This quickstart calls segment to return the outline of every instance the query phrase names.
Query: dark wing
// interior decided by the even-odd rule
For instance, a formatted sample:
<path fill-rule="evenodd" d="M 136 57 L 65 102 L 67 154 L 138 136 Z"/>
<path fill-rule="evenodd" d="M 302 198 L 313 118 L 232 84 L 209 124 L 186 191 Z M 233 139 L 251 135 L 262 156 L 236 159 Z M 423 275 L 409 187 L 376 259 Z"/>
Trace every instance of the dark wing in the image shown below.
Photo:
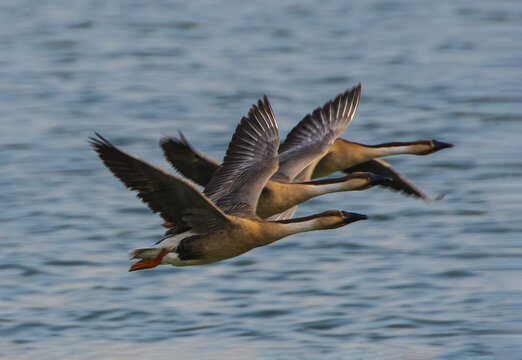
<path fill-rule="evenodd" d="M 223 164 L 217 169 L 204 192 L 215 204 L 227 214 L 243 216 L 249 216 L 254 215 L 260 193 L 265 184 L 278 168 L 277 150 L 279 145 L 278 125 L 266 95 L 263 101 L 259 100 L 257 105 L 253 105 L 248 114 L 248 118 L 243 118 L 237 127 L 228 148 Z"/>
<path fill-rule="evenodd" d="M 333 100 L 326 103 L 322 108 L 318 108 L 311 114 L 306 115 L 303 120 L 292 129 L 285 140 L 281 145 L 279 149 L 279 169 L 272 179 L 277 180 L 290 182 L 310 164 L 325 155 L 334 142 L 344 131 L 352 120 L 358 105 L 361 91 L 361 83 L 359 85 L 339 95 Z"/>
<path fill-rule="evenodd" d="M 343 170 L 343 172 L 348 173 L 356 172 L 358 171 L 371 172 L 378 175 L 386 176 L 392 178 L 392 181 L 381 185 L 382 186 L 391 189 L 389 190 L 399 191 L 407 196 L 412 196 L 426 200 L 431 200 L 429 196 L 422 191 L 405 177 L 392 168 L 390 164 L 380 159 L 374 159 Z"/>
<path fill-rule="evenodd" d="M 228 217 L 192 185 L 186 181 L 171 175 L 159 168 L 120 150 L 100 135 L 96 134 L 98 138 L 90 137 L 90 143 L 101 159 L 111 172 L 129 188 L 138 192 L 137 196 L 145 202 L 153 212 L 159 212 L 163 219 L 174 224 L 179 228 L 190 228 L 195 232 L 203 233 L 224 228 L 229 222 Z"/>
<path fill-rule="evenodd" d="M 179 135 L 180 139 L 173 137 L 165 137 L 160 141 L 160 145 L 163 150 L 164 155 L 171 165 L 181 174 L 185 177 L 202 186 L 206 186 L 214 173 L 220 165 L 217 161 L 207 156 L 193 148 L 184 136 L 180 130 Z"/>

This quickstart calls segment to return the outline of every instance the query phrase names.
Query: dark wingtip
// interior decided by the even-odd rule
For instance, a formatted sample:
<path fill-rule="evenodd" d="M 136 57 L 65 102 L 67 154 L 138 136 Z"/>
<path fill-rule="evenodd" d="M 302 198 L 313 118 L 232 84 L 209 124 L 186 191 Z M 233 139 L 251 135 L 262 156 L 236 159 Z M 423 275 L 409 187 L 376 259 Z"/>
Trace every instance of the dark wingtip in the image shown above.
<path fill-rule="evenodd" d="M 351 91 L 352 91 L 357 98 L 359 98 L 361 94 L 361 90 L 362 86 L 360 81 L 358 84 L 359 85 L 354 86 Z"/>
<path fill-rule="evenodd" d="M 258 99 L 257 104 L 258 105 L 254 104 L 253 103 L 251 111 L 249 113 L 249 117 L 251 112 L 260 111 L 261 111 L 266 108 L 270 108 L 270 103 L 266 94 L 264 94 L 262 99 Z M 256 108 L 257 106 L 257 110 Z"/>
<path fill-rule="evenodd" d="M 97 137 L 102 140 L 106 142 L 108 142 L 108 140 L 106 139 L 101 135 L 97 132 L 94 132 Z"/>
<path fill-rule="evenodd" d="M 392 183 L 393 179 L 387 176 L 383 176 L 375 174 L 370 172 L 368 175 L 370 179 L 370 185 L 374 186 L 376 185 Z"/>
<path fill-rule="evenodd" d="M 183 144 L 184 144 L 190 147 L 189 143 L 188 142 L 188 141 L 184 135 L 181 130 L 178 130 L 179 138 Z"/>
<path fill-rule="evenodd" d="M 433 201 L 439 201 L 443 199 L 444 199 L 447 194 L 447 192 L 444 192 L 440 194 L 436 197 L 430 200 Z"/>
<path fill-rule="evenodd" d="M 344 218 L 344 223 L 349 224 L 360 220 L 364 220 L 368 219 L 368 216 L 363 214 L 347 212 L 346 211 L 342 211 L 342 213 L 345 219 Z"/>
<path fill-rule="evenodd" d="M 99 152 L 99 151 L 103 146 L 107 146 L 112 147 L 112 144 L 106 139 L 97 132 L 93 133 L 97 136 L 95 137 L 93 136 L 89 137 L 89 141 L 88 139 L 89 144 L 93 147 L 95 151 Z"/>
<path fill-rule="evenodd" d="M 180 130 L 178 130 L 179 139 L 178 137 L 166 135 L 162 136 L 159 142 L 160 146 L 161 147 L 165 150 L 166 147 L 171 146 L 180 146 L 192 149 L 191 145 L 188 142 L 188 141 Z"/>
<path fill-rule="evenodd" d="M 433 149 L 434 151 L 438 151 L 446 148 L 450 148 L 454 146 L 453 144 L 443 142 L 439 141 L 433 139 L 432 141 L 433 145 Z"/>

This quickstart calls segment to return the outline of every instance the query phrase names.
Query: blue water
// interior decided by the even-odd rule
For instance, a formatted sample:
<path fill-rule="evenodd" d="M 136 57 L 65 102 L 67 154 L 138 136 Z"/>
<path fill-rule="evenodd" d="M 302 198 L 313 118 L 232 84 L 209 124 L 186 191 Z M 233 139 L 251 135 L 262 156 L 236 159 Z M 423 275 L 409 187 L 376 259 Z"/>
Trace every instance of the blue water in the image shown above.
<path fill-rule="evenodd" d="M 240 1 L 46 1 L 0 1 L 0 357 L 12 359 L 162 359 L 522 359 L 522 68 L 522 3 L 518 1 L 271 1 L 256 4 Z M 168 169 L 158 146 L 159 137 L 181 131 L 200 149 L 220 160 L 236 125 L 252 103 L 266 93 L 271 99 L 283 136 L 309 111 L 360 81 L 364 85 L 359 109 L 344 138 L 370 144 L 431 138 L 454 143 L 456 147 L 425 157 L 403 156 L 390 159 L 394 166 L 432 196 L 448 193 L 442 202 L 425 203 L 377 188 L 362 192 L 324 196 L 300 206 L 298 215 L 311 214 L 331 208 L 366 213 L 372 218 L 341 229 L 297 235 L 231 260 L 204 267 L 178 268 L 164 266 L 150 271 L 128 273 L 127 250 L 154 242 L 162 236 L 161 219 L 153 214 L 110 174 L 86 143 L 96 130 L 122 148 Z"/>

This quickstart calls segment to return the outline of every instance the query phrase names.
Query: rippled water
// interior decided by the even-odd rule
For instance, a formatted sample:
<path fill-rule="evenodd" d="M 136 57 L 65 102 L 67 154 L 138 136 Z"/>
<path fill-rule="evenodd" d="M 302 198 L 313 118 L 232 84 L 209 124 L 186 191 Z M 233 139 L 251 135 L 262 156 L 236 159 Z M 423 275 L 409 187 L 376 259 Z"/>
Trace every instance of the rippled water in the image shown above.
<path fill-rule="evenodd" d="M 329 1 L 268 1 L 256 5 L 238 1 L 152 2 L 44 1 L 0 1 L 0 241 L 0 358 L 38 358 L 339 359 L 522 359 L 522 166 L 520 141 L 522 133 L 522 4 L 517 1 Z M 433 138 L 454 143 L 457 147 L 426 157 L 397 157 L 389 161 L 430 194 L 448 193 L 444 200 L 428 204 L 379 189 L 321 197 L 300 207 L 299 215 L 337 208 L 370 214 L 371 219 L 342 229 L 294 236 L 231 260 L 204 267 L 183 268 L 165 267 L 128 274 L 127 249 L 145 245 L 162 237 L 161 222 L 110 174 L 86 143 L 96 130 L 124 149 L 167 168 L 157 144 L 162 134 L 175 134 L 180 128 L 199 149 L 221 159 L 234 127 L 251 104 L 266 92 L 272 102 L 283 136 L 303 115 L 361 80 L 364 91 L 357 114 L 345 137 L 367 143 Z"/>

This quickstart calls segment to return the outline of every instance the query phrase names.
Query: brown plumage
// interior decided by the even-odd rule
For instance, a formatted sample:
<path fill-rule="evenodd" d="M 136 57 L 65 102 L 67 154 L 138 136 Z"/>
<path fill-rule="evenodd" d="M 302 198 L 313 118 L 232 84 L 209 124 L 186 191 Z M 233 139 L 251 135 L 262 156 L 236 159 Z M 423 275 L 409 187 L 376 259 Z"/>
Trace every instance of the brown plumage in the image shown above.
<path fill-rule="evenodd" d="M 311 165 L 312 170 L 311 179 L 322 177 L 340 171 L 348 173 L 364 171 L 391 178 L 391 181 L 380 184 L 389 189 L 401 192 L 405 195 L 410 195 L 426 200 L 431 198 L 386 162 L 378 158 L 386 156 L 405 154 L 424 156 L 452 146 L 453 145 L 435 140 L 421 140 L 410 142 L 395 142 L 369 146 L 339 138 L 333 144 L 326 155 L 315 164 Z M 217 167 L 219 163 L 196 150 L 189 144 L 185 137 L 181 136 L 180 140 L 173 138 L 167 138 L 162 141 L 162 148 L 167 159 L 181 174 L 203 186 Z"/>
<path fill-rule="evenodd" d="M 398 154 L 427 155 L 454 145 L 434 140 L 425 139 L 409 142 L 394 142 L 375 145 L 365 145 L 338 138 L 350 122 L 357 107 L 360 95 L 360 85 L 345 92 L 308 115 L 290 131 L 284 143 L 280 145 L 279 154 L 280 168 L 271 179 L 286 182 L 300 182 L 323 177 L 338 171 L 349 173 L 360 171 L 370 172 L 379 175 L 388 177 L 392 180 L 381 185 L 389 189 L 426 200 L 431 199 L 410 181 L 384 161 L 377 158 Z M 180 131 L 180 139 L 172 137 L 162 139 L 161 146 L 168 161 L 184 176 L 203 186 L 208 183 L 219 163 L 194 149 Z M 293 215 L 295 208 L 279 215 L 282 219 Z M 262 204 L 263 209 L 268 209 L 270 204 Z M 281 197 L 289 197 L 281 193 Z M 263 203 L 263 197 L 259 201 Z M 329 122 L 329 126 L 324 125 Z"/>
<path fill-rule="evenodd" d="M 159 212 L 163 219 L 173 226 L 167 233 L 166 237 L 151 247 L 133 250 L 130 258 L 141 259 L 131 267 L 130 271 L 147 269 L 162 264 L 182 266 L 207 264 L 237 256 L 256 247 L 267 245 L 289 235 L 305 231 L 337 228 L 368 217 L 363 215 L 336 210 L 328 211 L 305 218 L 282 222 L 262 220 L 254 214 L 261 190 L 266 182 L 277 170 L 277 151 L 279 140 L 275 118 L 266 97 L 251 108 L 248 118 L 242 119 L 235 132 L 223 163 L 210 180 L 204 195 L 190 183 L 120 150 L 98 134 L 98 138 L 91 138 L 91 144 L 104 163 L 127 187 L 138 192 L 138 196 L 155 212 Z"/>
<path fill-rule="evenodd" d="M 383 184 L 392 180 L 389 177 L 381 176 L 366 172 L 355 172 L 344 177 L 332 179 L 328 179 L 295 183 L 288 183 L 276 181 L 271 181 L 267 182 L 261 193 L 257 207 L 256 214 L 263 219 L 270 218 L 310 199 L 322 195 L 337 192 L 366 190 L 374 186 Z M 286 217 L 281 217 L 277 219 L 282 219 Z"/>
<path fill-rule="evenodd" d="M 329 183 L 311 184 L 296 186 L 292 186 L 288 184 L 307 181 L 310 177 L 305 174 L 307 168 L 326 154 L 341 133 L 345 130 L 352 120 L 358 105 L 361 91 L 360 84 L 346 91 L 304 117 L 290 132 L 278 151 L 279 168 L 267 184 L 259 200 L 261 205 L 256 212 L 259 216 L 273 220 L 289 218 L 294 214 L 296 205 L 314 196 L 335 191 L 346 191 L 359 189 L 351 185 L 339 186 L 340 180 L 333 180 Z M 193 149 L 180 132 L 180 139 L 170 138 L 162 139 L 161 145 L 168 160 L 184 175 L 194 181 L 207 185 L 215 170 L 219 168 L 219 164 L 211 159 Z M 266 200 L 265 194 L 271 194 L 270 201 Z M 337 190 L 333 190 L 332 184 L 337 184 Z"/>

